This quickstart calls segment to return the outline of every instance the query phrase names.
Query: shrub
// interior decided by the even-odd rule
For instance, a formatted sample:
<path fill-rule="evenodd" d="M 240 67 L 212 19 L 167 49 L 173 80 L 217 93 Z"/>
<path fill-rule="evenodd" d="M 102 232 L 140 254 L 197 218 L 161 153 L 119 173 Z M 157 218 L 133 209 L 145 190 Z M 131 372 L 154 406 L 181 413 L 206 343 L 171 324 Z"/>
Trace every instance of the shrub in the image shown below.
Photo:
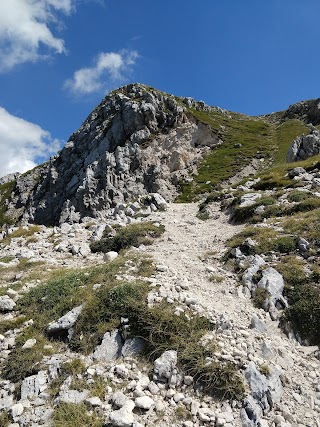
<path fill-rule="evenodd" d="M 293 190 L 295 191 L 290 192 L 287 197 L 288 201 L 293 202 L 300 202 L 305 200 L 311 197 L 310 193 L 307 193 L 303 191 Z"/>
<path fill-rule="evenodd" d="M 290 303 L 290 307 L 285 310 L 285 318 L 292 323 L 295 330 L 298 331 L 301 337 L 308 340 L 312 345 L 320 345 L 320 290 L 319 285 L 315 285 L 311 283 L 301 286 L 297 286 L 287 292 Z"/>
<path fill-rule="evenodd" d="M 272 241 L 272 250 L 277 251 L 281 253 L 286 253 L 288 254 L 295 251 L 297 246 L 297 241 L 296 237 L 292 236 L 281 236 Z"/>
<path fill-rule="evenodd" d="M 256 291 L 253 301 L 254 306 L 258 308 L 262 308 L 264 303 L 270 296 L 270 294 L 266 289 L 262 288 L 257 288 Z"/>
<path fill-rule="evenodd" d="M 158 227 L 150 222 L 143 222 L 139 223 L 131 224 L 125 227 L 118 229 L 116 235 L 113 237 L 103 237 L 100 241 L 92 243 L 90 246 L 92 252 L 103 252 L 114 251 L 119 252 L 120 250 L 128 248 L 133 246 L 137 247 L 143 244 L 148 245 L 152 243 L 152 239 L 160 236 L 164 231 L 164 227 L 162 226 Z"/>

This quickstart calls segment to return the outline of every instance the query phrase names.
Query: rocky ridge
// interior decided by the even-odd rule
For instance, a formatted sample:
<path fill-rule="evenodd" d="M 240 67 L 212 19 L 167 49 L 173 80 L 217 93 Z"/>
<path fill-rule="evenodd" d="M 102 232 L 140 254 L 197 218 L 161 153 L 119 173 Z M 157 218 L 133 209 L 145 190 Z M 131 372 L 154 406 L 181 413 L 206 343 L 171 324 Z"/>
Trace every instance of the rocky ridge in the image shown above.
<path fill-rule="evenodd" d="M 191 98 L 179 99 L 141 84 L 132 84 L 124 87 L 107 96 L 93 111 L 78 130 L 71 137 L 59 154 L 42 166 L 30 172 L 17 177 L 15 189 L 8 208 L 7 216 L 20 219 L 24 223 L 33 222 L 46 225 L 56 225 L 66 222 L 78 222 L 85 217 L 107 217 L 109 212 L 119 204 L 134 200 L 149 193 L 159 192 L 168 200 L 172 200 L 177 194 L 178 182 L 196 172 L 197 163 L 204 153 L 221 143 L 219 135 L 208 126 L 195 119 L 187 108 L 210 109 L 203 103 L 196 103 Z"/>

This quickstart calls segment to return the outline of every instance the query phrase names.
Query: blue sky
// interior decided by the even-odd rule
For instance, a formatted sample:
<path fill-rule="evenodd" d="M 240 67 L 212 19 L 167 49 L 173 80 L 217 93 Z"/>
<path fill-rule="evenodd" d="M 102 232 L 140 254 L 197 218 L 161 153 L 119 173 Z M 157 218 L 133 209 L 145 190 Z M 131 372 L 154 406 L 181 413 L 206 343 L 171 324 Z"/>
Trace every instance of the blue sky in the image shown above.
<path fill-rule="evenodd" d="M 0 0 L 0 175 L 18 170 L 24 171 L 53 154 L 66 141 L 109 90 L 130 82 L 141 82 L 176 95 L 187 96 L 232 110 L 254 115 L 278 111 L 299 100 L 319 97 L 319 78 L 320 0 L 271 0 L 267 2 L 256 0 L 202 0 L 198 2 L 186 0 L 17 0 Z"/>

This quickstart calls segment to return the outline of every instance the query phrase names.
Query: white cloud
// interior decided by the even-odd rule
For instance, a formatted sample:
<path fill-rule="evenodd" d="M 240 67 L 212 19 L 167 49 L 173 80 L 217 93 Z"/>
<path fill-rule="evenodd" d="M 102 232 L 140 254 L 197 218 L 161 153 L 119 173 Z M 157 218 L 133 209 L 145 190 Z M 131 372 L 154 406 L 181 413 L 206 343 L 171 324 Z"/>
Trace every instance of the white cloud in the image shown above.
<path fill-rule="evenodd" d="M 76 95 L 83 95 L 93 93 L 102 90 L 107 91 L 108 85 L 118 83 L 126 79 L 125 74 L 129 72 L 139 56 L 137 51 L 129 50 L 123 50 L 117 53 L 113 52 L 101 52 L 95 59 L 92 67 L 84 68 L 75 71 L 72 78 L 65 81 L 64 87 L 72 93 Z"/>
<path fill-rule="evenodd" d="M 33 62 L 46 56 L 41 52 L 44 46 L 47 51 L 60 54 L 65 52 L 65 48 L 63 39 L 56 37 L 49 28 L 49 24 L 58 24 L 57 13 L 70 14 L 73 8 L 76 0 L 0 0 L 0 72 L 9 71 L 17 65 L 26 62 Z"/>
<path fill-rule="evenodd" d="M 61 147 L 61 142 L 52 138 L 49 132 L 44 130 L 39 126 L 12 115 L 0 106 L 0 150 L 1 154 L 0 161 L 0 176 L 15 172 L 24 172 L 36 166 L 38 158 L 46 158 L 55 153 Z"/>

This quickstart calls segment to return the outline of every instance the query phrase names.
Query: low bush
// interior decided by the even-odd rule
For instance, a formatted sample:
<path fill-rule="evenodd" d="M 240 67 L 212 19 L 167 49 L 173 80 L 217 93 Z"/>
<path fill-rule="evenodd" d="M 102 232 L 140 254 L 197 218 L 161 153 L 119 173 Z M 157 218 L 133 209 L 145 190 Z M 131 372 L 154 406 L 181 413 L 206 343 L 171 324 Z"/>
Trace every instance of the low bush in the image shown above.
<path fill-rule="evenodd" d="M 310 193 L 309 193 L 302 191 L 295 190 L 289 193 L 287 198 L 289 202 L 295 202 L 297 203 L 305 200 L 311 197 Z"/>
<path fill-rule="evenodd" d="M 133 246 L 137 247 L 143 244 L 148 245 L 152 243 L 152 239 L 160 236 L 164 231 L 164 226 L 156 227 L 153 223 L 149 222 L 142 222 L 140 223 L 130 224 L 124 227 L 118 229 L 115 236 L 109 237 L 104 236 L 100 241 L 92 243 L 90 246 L 92 252 L 103 252 L 114 251 L 118 252 L 123 249 L 126 249 Z"/>

